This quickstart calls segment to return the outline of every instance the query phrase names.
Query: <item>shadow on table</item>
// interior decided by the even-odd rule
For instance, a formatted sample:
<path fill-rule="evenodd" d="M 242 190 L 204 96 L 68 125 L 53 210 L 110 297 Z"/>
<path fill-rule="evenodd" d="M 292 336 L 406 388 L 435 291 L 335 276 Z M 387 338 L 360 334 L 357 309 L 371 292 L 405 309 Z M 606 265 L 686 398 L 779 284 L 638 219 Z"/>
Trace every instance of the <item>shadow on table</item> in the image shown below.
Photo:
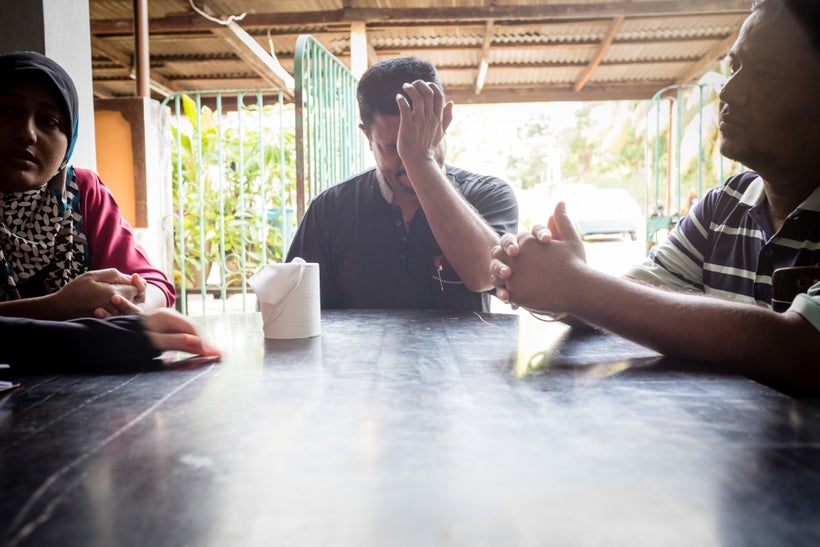
<path fill-rule="evenodd" d="M 672 377 L 681 373 L 698 376 L 728 377 L 737 375 L 721 369 L 714 364 L 683 360 L 664 356 L 653 350 L 618 336 L 603 332 L 586 330 L 579 332 L 571 332 L 555 346 L 532 354 L 527 361 L 525 374 L 518 375 L 536 380 L 557 376 L 570 377 L 576 386 L 589 384 L 610 378 L 647 378 L 660 379 Z"/>
<path fill-rule="evenodd" d="M 527 360 L 524 373 L 518 372 L 517 376 L 530 378 L 537 381 L 562 375 L 571 380 L 575 387 L 609 379 L 667 381 L 685 375 L 690 378 L 700 378 L 704 380 L 724 378 L 736 378 L 743 375 L 718 364 L 664 356 L 655 351 L 618 336 L 600 331 L 572 329 L 557 345 L 532 354 Z M 788 391 L 779 386 L 755 377 L 748 377 L 750 381 L 754 381 L 792 397 L 810 401 L 814 396 Z"/>

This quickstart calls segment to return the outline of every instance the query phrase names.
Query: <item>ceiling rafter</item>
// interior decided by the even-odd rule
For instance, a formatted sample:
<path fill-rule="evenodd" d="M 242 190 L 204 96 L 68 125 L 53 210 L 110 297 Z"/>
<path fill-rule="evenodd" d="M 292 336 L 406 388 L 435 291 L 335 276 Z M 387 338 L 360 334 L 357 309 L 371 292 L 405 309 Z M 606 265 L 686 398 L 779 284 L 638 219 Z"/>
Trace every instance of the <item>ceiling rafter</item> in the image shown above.
<path fill-rule="evenodd" d="M 220 22 L 210 30 L 215 36 L 219 37 L 246 63 L 269 85 L 282 88 L 285 96 L 288 100 L 292 100 L 295 86 L 293 78 L 281 65 L 274 55 L 273 51 L 268 52 L 245 30 L 237 23 L 235 17 L 231 17 L 226 20 Z M 204 7 L 204 12 L 211 17 L 203 17 L 197 13 L 198 17 L 210 22 L 215 14 L 208 7 Z"/>
<path fill-rule="evenodd" d="M 413 21 L 427 23 L 438 21 L 464 22 L 471 21 L 523 21 L 541 19 L 613 18 L 617 17 L 687 15 L 707 13 L 748 13 L 749 0 L 660 0 L 639 2 L 621 1 L 586 3 L 581 4 L 566 2 L 537 5 L 470 7 L 384 8 L 350 8 L 341 10 L 271 13 L 249 13 L 242 21 L 242 27 L 247 29 L 294 25 L 325 24 L 358 21 L 364 21 L 368 23 Z M 176 33 L 197 32 L 213 28 L 216 24 L 193 13 L 189 13 L 151 19 L 151 33 L 172 32 Z M 129 19 L 92 21 L 91 32 L 96 35 L 115 34 L 129 34 L 133 32 L 133 20 Z"/>
<path fill-rule="evenodd" d="M 681 85 L 689 83 L 717 62 L 730 50 L 739 33 L 738 29 L 727 37 L 719 42 L 714 46 L 696 63 L 683 75 L 676 80 L 676 85 Z"/>
<path fill-rule="evenodd" d="M 646 83 L 626 85 L 611 84 L 601 85 L 588 85 L 580 92 L 575 92 L 571 84 L 566 86 L 546 89 L 540 86 L 525 86 L 512 89 L 497 89 L 490 87 L 486 87 L 481 95 L 476 96 L 472 87 L 448 87 L 447 92 L 448 100 L 452 100 L 457 104 L 534 102 L 557 101 L 598 101 L 621 100 L 639 100 L 649 98 L 662 86 L 662 82 L 646 82 Z"/>
<path fill-rule="evenodd" d="M 214 34 L 221 37 L 235 52 L 245 62 L 266 82 L 271 86 L 284 88 L 286 99 L 292 100 L 294 87 L 293 78 L 284 70 L 276 59 L 270 56 L 256 40 L 245 32 L 237 23 L 231 22 L 223 28 L 218 28 L 211 30 Z"/>
<path fill-rule="evenodd" d="M 480 57 L 477 76 L 474 85 L 475 95 L 480 94 L 483 89 L 489 67 L 490 50 L 494 33 L 494 20 L 488 20 L 486 23 Z"/>
<path fill-rule="evenodd" d="M 555 0 L 498 6 L 494 0 L 475 7 L 475 0 L 448 0 L 446 8 L 431 0 L 342 0 L 330 11 L 326 0 L 267 2 L 259 0 L 195 0 L 200 7 L 208 1 L 209 12 L 201 16 L 192 9 L 177 11 L 172 0 L 150 0 L 150 77 L 159 84 L 181 91 L 244 88 L 285 88 L 292 75 L 297 36 L 310 34 L 350 69 L 362 70 L 363 57 L 368 65 L 391 56 L 414 55 L 436 63 L 449 97 L 463 96 L 460 101 L 485 103 L 524 100 L 590 100 L 650 98 L 659 88 L 694 81 L 713 68 L 734 40 L 748 12 L 750 0 Z M 128 16 L 132 0 L 90 0 L 90 24 L 96 59 L 93 69 L 96 93 L 123 97 L 133 93 L 134 84 L 129 75 L 134 50 L 133 21 Z M 218 23 L 233 13 L 247 14 L 232 27 Z M 180 7 L 188 2 L 175 0 Z"/>
<path fill-rule="evenodd" d="M 606 36 L 602 42 L 595 56 L 575 83 L 574 88 L 574 92 L 579 92 L 587 82 L 600 64 L 614 40 L 616 35 L 624 23 L 625 17 L 619 16 L 613 20 L 610 28 Z"/>
<path fill-rule="evenodd" d="M 91 36 L 91 47 L 93 51 L 113 61 L 118 65 L 126 69 L 130 78 L 135 78 L 133 65 L 134 61 L 132 57 L 118 50 L 101 39 Z M 174 87 L 174 84 L 164 77 L 152 71 L 150 75 L 149 85 L 153 91 L 161 95 L 166 96 L 170 95 L 178 90 Z"/>

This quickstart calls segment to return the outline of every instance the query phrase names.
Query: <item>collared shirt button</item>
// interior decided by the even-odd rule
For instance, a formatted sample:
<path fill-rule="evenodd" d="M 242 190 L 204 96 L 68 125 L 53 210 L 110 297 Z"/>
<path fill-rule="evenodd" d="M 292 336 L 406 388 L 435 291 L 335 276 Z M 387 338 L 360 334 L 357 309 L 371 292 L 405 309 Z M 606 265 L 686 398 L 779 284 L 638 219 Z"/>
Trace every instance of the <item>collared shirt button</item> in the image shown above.
<path fill-rule="evenodd" d="M 773 250 L 768 248 L 763 250 L 763 256 L 767 258 L 771 258 L 773 254 Z"/>

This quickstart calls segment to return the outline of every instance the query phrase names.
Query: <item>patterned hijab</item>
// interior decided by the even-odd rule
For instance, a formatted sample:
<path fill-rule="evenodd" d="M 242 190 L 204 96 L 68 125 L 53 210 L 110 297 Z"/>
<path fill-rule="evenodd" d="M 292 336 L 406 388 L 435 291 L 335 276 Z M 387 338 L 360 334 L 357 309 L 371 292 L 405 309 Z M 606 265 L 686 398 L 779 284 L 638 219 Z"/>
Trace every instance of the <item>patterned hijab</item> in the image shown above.
<path fill-rule="evenodd" d="M 33 294 L 49 294 L 57 291 L 78 275 L 87 270 L 86 239 L 82 232 L 82 218 L 79 208 L 79 192 L 73 172 L 68 163 L 77 139 L 78 117 L 78 95 L 72 80 L 62 67 L 49 58 L 34 52 L 17 52 L 0 56 L 0 93 L 22 81 L 35 80 L 49 84 L 60 101 L 67 124 L 68 145 L 66 154 L 55 176 L 38 189 L 14 193 L 0 194 L 0 301 L 22 298 L 18 287 L 33 279 L 40 279 L 43 285 L 26 289 Z"/>

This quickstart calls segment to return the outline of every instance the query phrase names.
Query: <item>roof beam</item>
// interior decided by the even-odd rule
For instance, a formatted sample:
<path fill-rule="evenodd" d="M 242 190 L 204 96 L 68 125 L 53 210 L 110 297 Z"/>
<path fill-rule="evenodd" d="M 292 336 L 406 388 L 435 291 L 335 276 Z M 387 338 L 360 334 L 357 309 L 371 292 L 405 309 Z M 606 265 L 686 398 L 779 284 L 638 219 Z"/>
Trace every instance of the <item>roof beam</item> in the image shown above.
<path fill-rule="evenodd" d="M 102 39 L 92 36 L 91 39 L 91 46 L 92 50 L 108 58 L 128 70 L 130 79 L 135 79 L 134 64 L 133 59 L 107 43 Z M 173 83 L 155 72 L 150 72 L 149 87 L 157 93 L 163 96 L 168 96 L 177 91 Z"/>
<path fill-rule="evenodd" d="M 347 23 L 362 21 L 368 23 L 432 22 L 437 21 L 459 22 L 492 20 L 499 21 L 561 20 L 572 19 L 659 16 L 678 16 L 704 14 L 739 13 L 747 14 L 749 10 L 749 0 L 657 0 L 637 2 L 630 0 L 588 3 L 581 4 L 562 2 L 537 5 L 515 5 L 472 7 L 441 7 L 388 9 L 368 8 L 357 8 L 323 11 L 248 13 L 242 22 L 244 29 L 263 28 L 292 25 Z M 195 14 L 182 14 L 150 19 L 150 29 L 152 33 L 187 33 L 213 29 L 216 24 Z M 133 20 L 129 19 L 113 20 L 91 20 L 91 34 L 104 35 L 133 34 Z"/>
<path fill-rule="evenodd" d="M 579 92 L 591 77 L 594 72 L 600 64 L 607 51 L 613 42 L 616 35 L 622 26 L 625 19 L 622 15 L 614 19 L 609 30 L 607 35 L 602 42 L 595 56 L 581 75 L 576 82 L 574 86 L 574 91 Z"/>
<path fill-rule="evenodd" d="M 562 42 L 549 43 L 507 44 L 498 44 L 492 47 L 495 52 L 506 50 L 515 51 L 544 51 L 552 49 L 564 50 L 571 49 L 577 50 L 582 49 L 600 49 L 600 43 Z M 460 53 L 469 52 L 475 52 L 477 48 L 473 46 L 454 46 L 450 47 L 439 45 L 416 45 L 400 48 L 391 47 L 376 50 L 381 56 L 397 56 L 410 55 L 414 52 L 422 52 L 429 54 L 456 52 Z M 678 39 L 643 41 L 639 40 L 616 41 L 616 45 L 654 45 L 659 44 L 664 45 L 683 44 L 688 42 L 707 41 L 715 39 L 702 38 L 704 39 Z M 348 50 L 343 50 L 336 56 L 343 56 L 349 54 Z M 735 39 L 731 38 L 730 45 Z"/>
<path fill-rule="evenodd" d="M 191 0 L 190 4 L 196 13 L 196 17 L 208 22 L 211 26 L 211 33 L 223 40 L 234 52 L 243 61 L 269 85 L 283 89 L 283 95 L 289 100 L 293 100 L 295 84 L 294 78 L 282 67 L 275 55 L 274 51 L 267 52 L 253 37 L 238 24 L 235 20 L 243 20 L 245 16 L 237 17 L 231 16 L 224 20 L 215 17 L 213 12 L 207 5 L 200 8 L 196 7 Z"/>
<path fill-rule="evenodd" d="M 579 92 L 575 92 L 572 85 L 560 86 L 548 86 L 544 85 L 526 87 L 486 86 L 480 95 L 476 95 L 472 87 L 448 87 L 447 92 L 447 98 L 458 104 L 483 104 L 525 102 L 576 101 L 646 100 L 651 99 L 658 90 L 672 83 L 667 81 L 650 83 L 623 85 L 589 85 Z"/>
<path fill-rule="evenodd" d="M 478 73 L 474 85 L 474 90 L 476 95 L 481 93 L 486 79 L 486 75 L 489 68 L 489 60 L 490 50 L 494 33 L 494 20 L 487 20 L 486 24 L 481 52 L 481 57 L 479 62 Z"/>
<path fill-rule="evenodd" d="M 233 20 L 212 30 L 214 34 L 222 38 L 233 50 L 245 62 L 265 81 L 272 86 L 282 88 L 287 99 L 292 100 L 295 83 L 293 77 L 251 36 Z"/>
<path fill-rule="evenodd" d="M 509 70 L 526 69 L 535 71 L 542 70 L 548 70 L 558 68 L 569 68 L 581 70 L 588 66 L 587 63 L 522 63 L 494 64 L 494 72 L 501 72 Z M 638 66 L 647 64 L 658 65 L 678 64 L 686 62 L 679 59 L 666 59 L 662 60 L 644 61 L 629 61 L 605 62 L 598 65 L 602 67 L 623 67 Z M 440 73 L 444 71 L 454 73 L 475 72 L 474 68 L 470 66 L 449 66 L 445 64 L 437 64 L 436 67 Z M 574 84 L 567 84 L 570 85 L 574 87 Z"/>
<path fill-rule="evenodd" d="M 718 62 L 719 59 L 729 51 L 737 38 L 740 30 L 736 30 L 729 36 L 717 44 L 712 48 L 696 63 L 684 74 L 675 81 L 676 85 L 683 85 L 701 76 Z"/>

